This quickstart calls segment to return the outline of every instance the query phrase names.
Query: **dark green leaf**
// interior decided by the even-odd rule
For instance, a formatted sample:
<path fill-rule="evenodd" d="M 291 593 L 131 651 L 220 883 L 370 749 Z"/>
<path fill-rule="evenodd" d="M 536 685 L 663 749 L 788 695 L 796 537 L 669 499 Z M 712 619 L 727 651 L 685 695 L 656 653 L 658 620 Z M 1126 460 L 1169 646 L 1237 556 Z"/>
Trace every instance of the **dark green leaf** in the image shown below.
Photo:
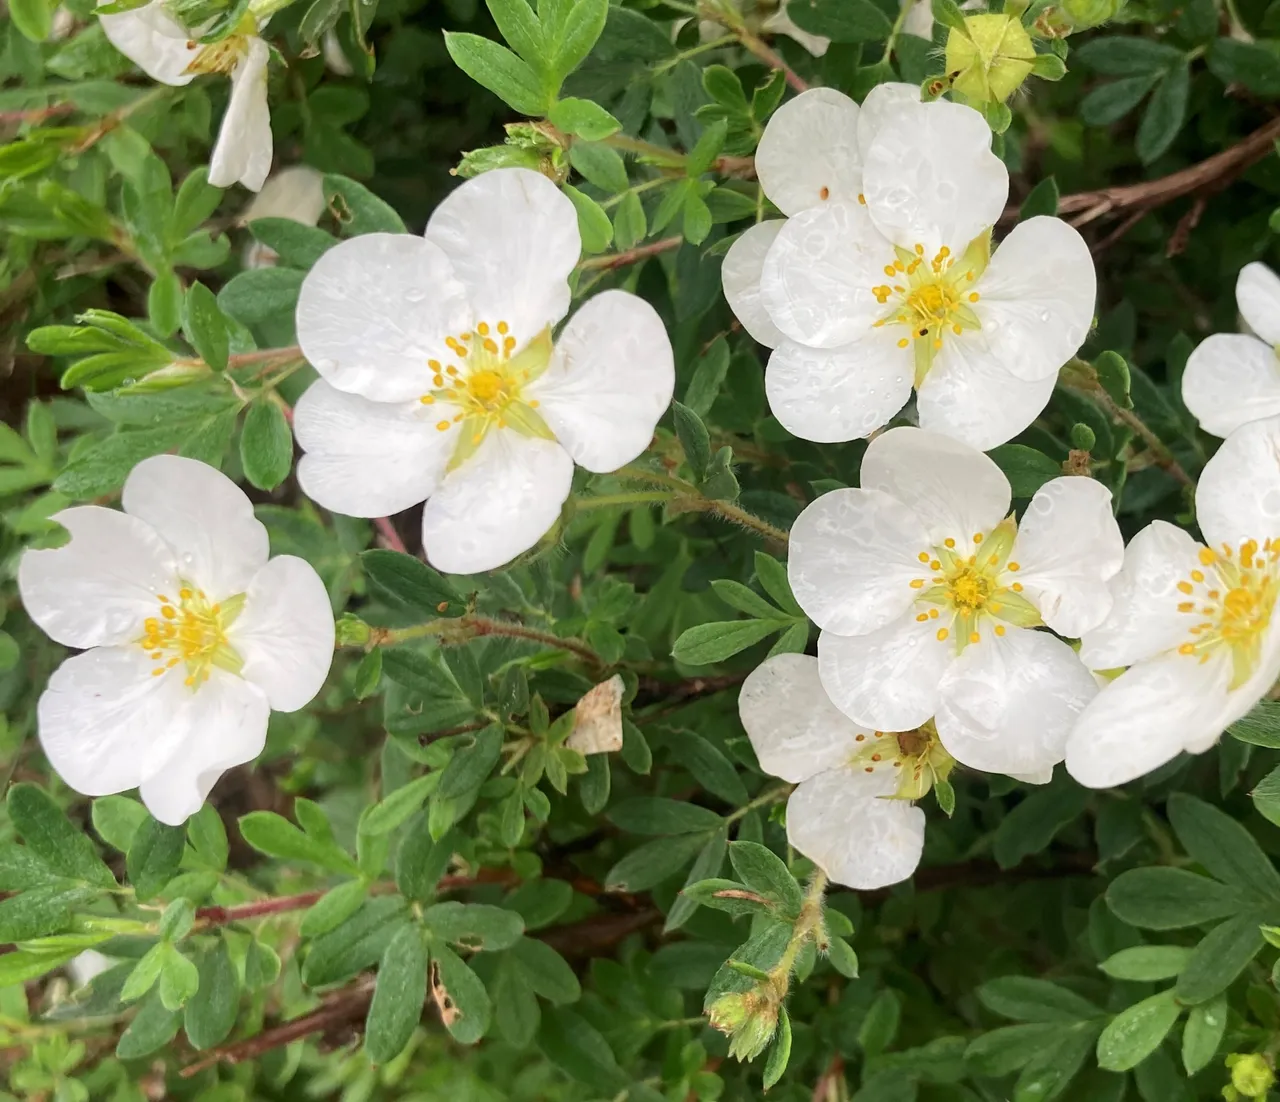
<path fill-rule="evenodd" d="M 381 959 L 374 993 L 366 1023 L 365 1050 L 374 1064 L 385 1064 L 398 1056 L 408 1042 L 421 1016 L 427 992 L 428 953 L 421 930 L 415 925 L 404 925 L 389 943 Z"/>
<path fill-rule="evenodd" d="M 680 636 L 672 650 L 672 655 L 677 661 L 687 665 L 706 665 L 721 661 L 760 641 L 769 635 L 792 625 L 787 620 L 737 620 L 702 624 L 689 629 Z"/>
<path fill-rule="evenodd" d="M 1047 482 L 1063 474 L 1060 465 L 1038 450 L 1019 444 L 1002 444 L 990 450 L 989 454 L 1010 481 L 1012 493 L 1015 498 L 1030 498 Z"/>
<path fill-rule="evenodd" d="M 459 616 L 466 610 L 465 601 L 443 576 L 419 559 L 396 551 L 375 549 L 362 552 L 360 556 L 361 564 L 373 587 L 380 595 L 406 609 L 432 616 Z"/>
<path fill-rule="evenodd" d="M 520 938 L 524 930 L 523 920 L 517 912 L 505 908 L 482 904 L 466 904 L 454 901 L 432 905 L 423 913 L 423 921 L 433 936 L 472 950 L 497 951 L 511 946 Z"/>
<path fill-rule="evenodd" d="M 127 854 L 127 867 L 130 879 L 140 900 L 145 901 L 159 893 L 178 871 L 185 845 L 185 830 L 181 827 L 168 826 L 148 817 L 135 833 Z"/>
<path fill-rule="evenodd" d="M 1036 1022 L 1075 1022 L 1099 1017 L 1103 1012 L 1089 1001 L 1059 985 L 1048 981 L 1029 977 L 1009 976 L 988 981 L 977 989 L 978 1000 L 987 1008 L 1000 1015 L 1017 1021 Z"/>
<path fill-rule="evenodd" d="M 1249 964 L 1265 944 L 1259 927 L 1267 916 L 1256 912 L 1238 915 L 1223 922 L 1206 935 L 1192 952 L 1189 960 L 1179 976 L 1176 987 L 1177 996 L 1182 1003 L 1194 1005 L 1208 1001 L 1224 991 Z"/>
<path fill-rule="evenodd" d="M 1105 1028 L 1097 1041 L 1097 1055 L 1099 1066 L 1110 1071 L 1126 1071 L 1134 1067 L 1154 1051 L 1176 1022 L 1181 1010 L 1171 989 L 1151 996 L 1122 1011 Z"/>
<path fill-rule="evenodd" d="M 293 269 L 273 267 L 243 271 L 235 276 L 223 286 L 216 299 L 222 312 L 244 325 L 256 325 L 276 318 L 292 316 L 305 273 Z"/>
<path fill-rule="evenodd" d="M 1245 908 L 1246 902 L 1238 892 L 1206 877 L 1181 869 L 1156 867 L 1131 870 L 1121 874 L 1108 888 L 1105 899 L 1113 913 L 1129 925 L 1147 929 L 1164 930 L 1200 925 L 1235 914 Z"/>
<path fill-rule="evenodd" d="M 99 887 L 116 887 L 115 878 L 97 854 L 90 839 L 74 827 L 54 801 L 40 787 L 27 783 L 18 783 L 8 790 L 6 805 L 11 822 L 30 850 L 58 875 Z"/>
<path fill-rule="evenodd" d="M 483 984 L 475 974 L 459 957 L 446 947 L 439 946 L 432 949 L 434 967 L 432 995 L 451 1035 L 462 1044 L 474 1044 L 488 1031 L 493 1007 Z"/>
<path fill-rule="evenodd" d="M 221 1043 L 230 1033 L 238 1015 L 240 986 L 239 976 L 223 941 L 219 940 L 215 947 L 202 955 L 198 964 L 199 984 L 197 992 L 186 1004 L 184 1024 L 188 1039 L 196 1049 L 206 1049 Z"/>
<path fill-rule="evenodd" d="M 1179 840 L 1190 855 L 1217 879 L 1251 894 L 1280 901 L 1280 877 L 1273 864 L 1246 828 L 1226 813 L 1193 796 L 1179 792 L 1169 796 L 1168 815 Z"/>
<path fill-rule="evenodd" d="M 293 452 L 293 438 L 291 429 L 279 406 L 268 398 L 252 403 L 245 419 L 240 441 L 240 455 L 246 478 L 259 489 L 272 490 L 285 480 L 292 466 Z"/>

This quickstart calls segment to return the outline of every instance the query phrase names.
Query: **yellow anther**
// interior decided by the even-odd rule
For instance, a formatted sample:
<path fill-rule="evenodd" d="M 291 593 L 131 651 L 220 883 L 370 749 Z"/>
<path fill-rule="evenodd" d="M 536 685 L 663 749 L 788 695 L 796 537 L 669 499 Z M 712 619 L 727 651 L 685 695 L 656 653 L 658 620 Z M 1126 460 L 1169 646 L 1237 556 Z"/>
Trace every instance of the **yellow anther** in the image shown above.
<path fill-rule="evenodd" d="M 1021 583 L 1015 582 L 1010 588 L 1015 592 L 1022 592 L 1024 587 Z"/>
<path fill-rule="evenodd" d="M 1021 568 L 1019 563 L 1011 561 L 1007 564 L 1007 568 L 1009 571 L 1016 572 L 1020 570 Z"/>
<path fill-rule="evenodd" d="M 437 430 L 441 431 L 445 431 L 450 428 L 451 422 L 447 420 L 442 420 L 436 423 Z"/>
<path fill-rule="evenodd" d="M 916 622 L 926 622 L 930 619 L 927 613 L 921 613 L 916 616 Z"/>
<path fill-rule="evenodd" d="M 428 361 L 428 368 L 437 374 L 442 371 L 442 366 L 439 360 L 432 359 Z"/>
<path fill-rule="evenodd" d="M 1199 583 L 1205 581 L 1205 576 L 1200 570 L 1191 570 L 1190 575 L 1192 581 Z"/>
<path fill-rule="evenodd" d="M 968 296 L 968 300 L 972 303 L 977 303 L 980 299 L 980 294 L 977 292 L 971 292 Z"/>
<path fill-rule="evenodd" d="M 490 329 L 486 322 L 480 322 L 476 328 L 476 332 L 482 336 L 488 336 Z"/>
<path fill-rule="evenodd" d="M 910 341 L 906 338 L 901 338 L 897 343 L 897 347 L 904 349 L 909 347 Z"/>
<path fill-rule="evenodd" d="M 499 334 L 506 335 L 509 331 L 509 324 L 504 320 L 500 320 L 497 324 L 497 330 Z"/>
<path fill-rule="evenodd" d="M 1181 613 L 1189 613 L 1194 612 L 1195 608 L 1194 602 L 1187 601 L 1189 602 L 1182 602 L 1177 605 L 1177 611 Z"/>
<path fill-rule="evenodd" d="M 158 669 L 153 669 L 151 675 L 154 677 L 162 676 L 165 671 L 163 668 L 156 668 Z"/>
<path fill-rule="evenodd" d="M 177 613 L 175 609 L 171 606 L 166 605 L 161 610 L 163 616 L 167 619 L 172 619 L 176 617 Z"/>
<path fill-rule="evenodd" d="M 969 638 L 969 642 L 975 644 L 980 642 L 980 634 L 975 631 L 970 634 Z"/>
<path fill-rule="evenodd" d="M 859 192 L 858 198 L 858 202 L 862 205 L 866 205 L 865 195 Z"/>
<path fill-rule="evenodd" d="M 1190 595 L 1193 591 L 1193 587 L 1189 581 L 1178 581 L 1176 588 L 1181 592 Z"/>
<path fill-rule="evenodd" d="M 936 559 L 930 560 L 930 568 L 934 570 L 940 570 L 942 565 L 940 561 Z"/>
<path fill-rule="evenodd" d="M 996 625 L 994 629 L 997 636 L 1004 636 L 1006 633 L 1006 628 L 1002 625 Z"/>
<path fill-rule="evenodd" d="M 930 555 L 926 552 L 921 551 L 917 557 L 920 562 L 925 563 L 930 561 Z"/>
<path fill-rule="evenodd" d="M 1184 655 L 1189 655 L 1195 653 L 1195 646 L 1191 643 L 1183 643 L 1178 648 L 1178 653 Z"/>
<path fill-rule="evenodd" d="M 923 588 L 926 580 L 918 578 L 913 580 L 909 583 L 911 588 L 918 589 Z"/>
<path fill-rule="evenodd" d="M 929 610 L 929 617 L 932 619 L 937 619 L 939 616 L 939 611 L 935 608 Z"/>
<path fill-rule="evenodd" d="M 936 638 L 940 641 L 944 641 L 948 638 L 949 632 L 947 628 L 942 628 L 937 631 Z"/>
<path fill-rule="evenodd" d="M 956 546 L 956 541 L 952 538 L 947 538 L 944 540 L 944 544 L 947 548 L 952 549 Z"/>
<path fill-rule="evenodd" d="M 975 544 L 980 544 L 983 540 L 984 537 L 982 533 L 975 533 L 972 538 Z"/>
<path fill-rule="evenodd" d="M 437 387 L 442 387 L 444 384 L 444 377 L 440 374 L 436 374 L 433 378 L 433 384 Z"/>

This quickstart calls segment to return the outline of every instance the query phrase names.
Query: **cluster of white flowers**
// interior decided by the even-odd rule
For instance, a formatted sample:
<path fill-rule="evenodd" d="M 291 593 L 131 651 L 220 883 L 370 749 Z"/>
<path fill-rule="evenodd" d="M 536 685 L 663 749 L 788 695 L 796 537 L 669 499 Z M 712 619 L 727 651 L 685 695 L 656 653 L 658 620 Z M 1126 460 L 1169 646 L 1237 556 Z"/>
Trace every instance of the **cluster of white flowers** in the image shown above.
<path fill-rule="evenodd" d="M 1078 232 L 1058 218 L 1035 217 L 1018 224 L 993 253 L 990 234 L 1008 199 L 1008 171 L 991 149 L 992 133 L 979 111 L 947 101 L 922 103 L 916 86 L 889 82 L 873 89 L 861 107 L 834 89 L 812 89 L 782 106 L 769 121 L 756 152 L 756 169 L 762 188 L 788 219 L 763 222 L 740 236 L 726 257 L 722 273 L 726 295 L 739 320 L 757 341 L 772 348 L 765 379 L 771 410 L 784 427 L 800 438 L 830 443 L 869 436 L 900 412 L 915 388 L 919 424 L 985 450 L 1006 441 L 1028 426 L 1047 404 L 1061 366 L 1077 352 L 1092 323 L 1097 279 L 1088 249 Z"/>

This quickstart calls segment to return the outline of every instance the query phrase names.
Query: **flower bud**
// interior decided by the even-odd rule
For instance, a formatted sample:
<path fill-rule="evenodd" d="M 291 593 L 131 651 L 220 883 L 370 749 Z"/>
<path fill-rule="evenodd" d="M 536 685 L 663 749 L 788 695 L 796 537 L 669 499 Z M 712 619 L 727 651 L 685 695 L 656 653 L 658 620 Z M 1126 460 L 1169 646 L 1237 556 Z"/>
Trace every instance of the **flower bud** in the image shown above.
<path fill-rule="evenodd" d="M 1264 1098 L 1275 1083 L 1276 1079 L 1273 1069 L 1264 1056 L 1260 1054 L 1240 1054 L 1236 1053 L 1228 1056 L 1225 1061 L 1231 1072 L 1231 1084 L 1235 1091 L 1243 1098 Z"/>
<path fill-rule="evenodd" d="M 1001 13 L 985 13 L 965 17 L 963 30 L 954 26 L 949 33 L 945 51 L 946 72 L 951 76 L 953 90 L 974 104 L 991 102 L 1002 103 L 1019 88 L 1031 71 L 1036 55 L 1030 36 L 1017 18 Z"/>
<path fill-rule="evenodd" d="M 338 646 L 366 646 L 372 638 L 370 626 L 358 617 L 345 612 L 336 622 L 336 642 Z"/>
<path fill-rule="evenodd" d="M 778 999 L 768 984 L 762 983 L 752 990 L 722 995 L 711 1004 L 708 1015 L 712 1026 L 730 1037 L 730 1055 L 741 1061 L 750 1061 L 763 1052 L 773 1038 L 778 1022 Z"/>
<path fill-rule="evenodd" d="M 1066 0 L 1060 7 L 1060 13 L 1069 24 L 1072 31 L 1080 31 L 1097 26 L 1114 18 L 1123 6 L 1124 0 Z"/>

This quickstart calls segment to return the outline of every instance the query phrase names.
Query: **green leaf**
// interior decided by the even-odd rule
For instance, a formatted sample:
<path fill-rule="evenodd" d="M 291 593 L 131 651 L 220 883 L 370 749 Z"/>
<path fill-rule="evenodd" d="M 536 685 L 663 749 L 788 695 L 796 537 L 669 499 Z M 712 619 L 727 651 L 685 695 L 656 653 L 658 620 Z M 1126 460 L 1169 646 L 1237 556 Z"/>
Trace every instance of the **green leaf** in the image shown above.
<path fill-rule="evenodd" d="M 1181 1010 L 1172 990 L 1167 990 L 1151 996 L 1121 1012 L 1104 1029 L 1097 1041 L 1097 1057 L 1100 1068 L 1113 1071 L 1126 1071 L 1134 1067 L 1155 1050 L 1176 1022 Z"/>
<path fill-rule="evenodd" d="M 700 624 L 683 632 L 673 647 L 672 656 L 680 663 L 693 666 L 710 664 L 721 661 L 759 642 L 769 635 L 791 626 L 790 620 L 740 620 Z"/>
<path fill-rule="evenodd" d="M 1240 41 L 1229 37 L 1221 37 L 1214 40 L 1208 49 L 1207 64 L 1213 75 L 1226 84 L 1240 84 L 1251 92 L 1268 97 L 1280 96 L 1280 55 L 1260 43 Z"/>
<path fill-rule="evenodd" d="M 729 846 L 730 861 L 737 876 L 750 890 L 778 905 L 784 915 L 790 918 L 798 917 L 803 901 L 803 893 L 784 862 L 766 846 L 750 841 L 736 841 Z"/>
<path fill-rule="evenodd" d="M 373 588 L 381 596 L 408 610 L 432 616 L 460 616 L 466 611 L 466 603 L 453 586 L 438 572 L 419 559 L 397 551 L 375 549 L 362 552 L 360 556 L 361 565 Z"/>
<path fill-rule="evenodd" d="M 618 207 L 614 217 L 613 232 L 615 246 L 621 250 L 631 249 L 647 236 L 648 228 L 644 208 L 638 195 L 633 192 L 628 192 Z"/>
<path fill-rule="evenodd" d="M 1135 149 L 1143 164 L 1150 164 L 1167 151 L 1184 124 L 1190 85 L 1190 71 L 1188 63 L 1184 62 L 1173 67 L 1157 85 L 1145 111 L 1136 136 Z"/>
<path fill-rule="evenodd" d="M 992 1077 L 1001 1077 L 1012 1073 L 1049 1048 L 1062 1036 L 1062 1025 L 1056 1022 L 1036 1022 L 997 1028 L 974 1039 L 968 1046 L 965 1053 L 965 1063 L 975 1074 Z"/>
<path fill-rule="evenodd" d="M 1059 190 L 1054 176 L 1048 176 L 1037 183 L 1027 195 L 1019 210 L 1019 220 L 1024 221 L 1035 216 L 1053 216 L 1057 214 L 1059 198 Z"/>
<path fill-rule="evenodd" d="M 542 1017 L 535 994 L 525 974 L 510 955 L 502 957 L 491 985 L 494 1005 L 494 1019 L 499 1031 L 506 1041 L 517 1048 L 526 1048 L 536 1035 Z"/>
<path fill-rule="evenodd" d="M 541 117 L 550 106 L 551 101 L 537 75 L 529 65 L 506 47 L 474 34 L 445 31 L 445 44 L 450 56 L 460 69 L 519 113 L 533 117 Z"/>
<path fill-rule="evenodd" d="M 124 1060 L 140 1059 L 158 1050 L 169 1043 L 176 1036 L 182 1017 L 180 1011 L 167 1009 L 161 1000 L 158 991 L 152 991 L 118 1041 L 115 1051 L 117 1057 Z"/>
<path fill-rule="evenodd" d="M 272 812 L 256 811 L 241 817 L 238 823 L 241 833 L 247 843 L 260 852 L 278 858 L 310 861 L 337 872 L 353 875 L 359 871 L 351 857 L 331 842 L 322 842 L 304 833 L 282 817 Z"/>
<path fill-rule="evenodd" d="M 203 954 L 198 963 L 198 989 L 185 1005 L 184 1026 L 189 1042 L 198 1050 L 208 1049 L 219 1044 L 229 1036 L 238 1016 L 240 1000 L 240 984 L 239 975 L 231 959 L 224 941 L 219 940 L 214 948 Z"/>
<path fill-rule="evenodd" d="M 1181 869 L 1161 867 L 1130 870 L 1122 874 L 1107 888 L 1106 899 L 1109 907 L 1116 916 L 1129 925 L 1154 930 L 1166 930 L 1206 924 L 1239 913 L 1247 904 L 1238 892 L 1206 877 Z"/>
<path fill-rule="evenodd" d="M 717 336 L 699 358 L 692 377 L 685 392 L 684 406 L 701 419 L 707 415 L 720 391 L 727 373 L 731 357 L 728 342 L 721 336 Z M 707 449 L 709 461 L 709 440 Z"/>
<path fill-rule="evenodd" d="M 471 950 L 496 951 L 510 947 L 520 938 L 524 930 L 523 918 L 516 912 L 505 908 L 482 904 L 466 904 L 454 901 L 432 905 L 423 913 L 423 920 L 432 935 Z"/>
<path fill-rule="evenodd" d="M 374 993 L 367 1018 L 364 1045 L 366 1053 L 375 1064 L 385 1064 L 399 1055 L 409 1041 L 422 1014 L 427 992 L 428 952 L 420 929 L 414 925 L 404 925 L 389 943 L 381 959 Z"/>
<path fill-rule="evenodd" d="M 586 142 L 597 142 L 621 130 L 621 124 L 607 111 L 592 101 L 573 97 L 569 97 L 559 101 L 552 106 L 548 117 L 552 124 L 564 132 L 577 136 Z"/>
<path fill-rule="evenodd" d="M 1182 1045 L 1182 1058 L 1185 1070 L 1189 1076 L 1194 1076 L 1211 1062 L 1221 1044 L 1227 1023 L 1228 1005 L 1225 995 L 1221 995 L 1211 1000 L 1190 1008 L 1184 1029 Z"/>
<path fill-rule="evenodd" d="M 217 297 L 217 303 L 222 312 L 244 325 L 256 325 L 277 318 L 292 317 L 305 274 L 293 269 L 273 267 L 244 271 L 236 275 L 223 286 Z"/>
<path fill-rule="evenodd" d="M 844 938 L 834 937 L 829 941 L 828 954 L 828 959 L 837 972 L 849 979 L 857 979 L 859 974 L 859 963 L 856 953 Z"/>
<path fill-rule="evenodd" d="M 1101 127 L 1117 122 L 1135 108 L 1152 88 L 1159 77 L 1159 72 L 1125 78 L 1100 85 L 1084 96 L 1080 103 L 1079 112 L 1082 120 L 1090 126 Z"/>
<path fill-rule="evenodd" d="M 535 992 L 540 996 L 557 1005 L 561 1005 L 577 1001 L 581 995 L 580 984 L 574 971 L 556 950 L 542 941 L 523 936 L 510 950 L 510 954 L 518 963 Z"/>
<path fill-rule="evenodd" d="M 91 810 L 91 820 L 96 831 L 107 844 L 122 852 L 127 852 L 137 829 L 149 816 L 144 806 L 136 800 L 121 795 L 110 795 L 94 799 Z"/>
<path fill-rule="evenodd" d="M 673 876 L 687 865 L 703 847 L 708 839 L 706 834 L 690 833 L 656 839 L 633 850 L 617 862 L 605 876 L 607 890 L 639 892 L 646 890 Z"/>
<path fill-rule="evenodd" d="M 168 826 L 148 816 L 137 830 L 129 847 L 126 860 L 129 877 L 141 901 L 149 900 L 159 893 L 177 873 L 185 845 L 185 828 Z"/>
<path fill-rule="evenodd" d="M 901 1016 L 901 1004 L 898 997 L 892 990 L 885 989 L 880 991 L 869 1008 L 858 1030 L 857 1038 L 866 1058 L 870 1060 L 880 1055 L 892 1042 L 898 1030 Z"/>
<path fill-rule="evenodd" d="M 1179 946 L 1136 946 L 1116 952 L 1098 966 L 1103 972 L 1115 979 L 1142 982 L 1157 981 L 1176 977 L 1186 965 L 1191 953 L 1189 949 Z"/>
<path fill-rule="evenodd" d="M 83 951 L 79 947 L 60 952 L 36 952 L 20 950 L 13 951 L 0 955 L 0 988 L 10 988 L 40 977 L 60 967 L 78 955 Z"/>
<path fill-rule="evenodd" d="M 1239 915 L 1224 921 L 1203 938 L 1193 951 L 1177 982 L 1176 991 L 1180 1002 L 1192 1005 L 1206 1002 L 1224 991 L 1244 970 L 1266 943 L 1258 926 L 1267 919 L 1265 913 L 1254 912 Z"/>
<path fill-rule="evenodd" d="M 344 176 L 326 173 L 322 182 L 327 206 L 334 212 L 347 237 L 371 233 L 406 233 L 403 221 L 393 208 L 363 185 Z"/>
<path fill-rule="evenodd" d="M 1273 864 L 1246 828 L 1226 813 L 1198 798 L 1176 791 L 1168 800 L 1167 811 L 1174 830 L 1187 853 L 1213 876 L 1250 894 L 1280 901 L 1280 877 Z"/>
<path fill-rule="evenodd" d="M 565 183 L 562 187 L 563 193 L 571 200 L 577 212 L 579 229 L 584 252 L 591 254 L 603 252 L 608 248 L 612 240 L 613 228 L 608 216 L 598 203 L 571 185 Z"/>
<path fill-rule="evenodd" d="M 1115 76 L 1133 76 L 1166 70 L 1182 62 L 1184 56 L 1181 50 L 1152 38 L 1136 36 L 1115 36 L 1093 39 L 1072 51 L 1072 58 L 1101 74 Z"/>
<path fill-rule="evenodd" d="M 187 821 L 187 838 L 196 856 L 206 867 L 220 872 L 225 868 L 229 853 L 229 847 L 225 827 L 219 814 L 213 804 L 204 804 L 198 812 Z"/>
<path fill-rule="evenodd" d="M 183 330 L 188 340 L 204 362 L 216 371 L 223 371 L 227 367 L 229 352 L 229 331 L 216 297 L 205 285 L 194 281 L 187 292 L 184 304 Z"/>
<path fill-rule="evenodd" d="M 728 828 L 727 824 L 712 834 L 695 860 L 686 878 L 686 886 L 702 882 L 718 874 L 722 866 L 727 846 Z M 673 902 L 664 923 L 663 934 L 668 934 L 684 925 L 696 910 L 699 903 L 697 898 L 682 892 Z"/>
<path fill-rule="evenodd" d="M 500 759 L 505 732 L 501 724 L 491 724 L 475 734 L 460 736 L 461 742 L 440 778 L 438 792 L 442 798 L 450 799 L 457 798 L 477 787 L 486 779 Z"/>
<path fill-rule="evenodd" d="M 10 0 L 8 11 L 13 24 L 22 35 L 33 42 L 40 43 L 47 41 L 51 33 L 54 5 L 50 0 Z"/>
<path fill-rule="evenodd" d="M 304 938 L 314 938 L 335 928 L 356 912 L 367 898 L 367 885 L 361 880 L 352 880 L 332 888 L 304 913 L 300 926 L 300 932 Z"/>
<path fill-rule="evenodd" d="M 8 790 L 6 805 L 10 820 L 32 853 L 59 875 L 97 887 L 115 888 L 116 881 L 87 836 L 72 826 L 57 804 L 40 787 L 27 783 L 18 783 Z"/>
<path fill-rule="evenodd" d="M 429 773 L 412 780 L 391 792 L 378 803 L 366 807 L 359 820 L 359 833 L 369 836 L 378 836 L 390 833 L 418 811 L 432 791 L 437 789 L 442 780 L 438 774 Z"/>
<path fill-rule="evenodd" d="M 316 227 L 307 225 L 286 217 L 268 217 L 254 220 L 247 225 L 254 238 L 273 251 L 285 266 L 305 270 L 310 269 L 321 256 L 338 243 L 337 239 L 327 232 Z"/>
<path fill-rule="evenodd" d="M 279 957 L 271 947 L 255 940 L 251 942 L 246 953 L 244 971 L 246 988 L 250 990 L 262 990 L 275 982 L 281 972 L 281 962 Z"/>
<path fill-rule="evenodd" d="M 1049 457 L 1036 449 L 1021 444 L 1004 444 L 991 449 L 989 454 L 1009 479 L 1013 498 L 1030 498 L 1047 482 L 1062 475 L 1061 466 Z"/>
<path fill-rule="evenodd" d="M 704 789 L 731 804 L 738 806 L 746 803 L 749 798 L 745 787 L 735 768 L 722 752 L 701 736 L 692 731 L 680 731 L 671 742 L 672 753 L 681 764 L 685 766 Z"/>
<path fill-rule="evenodd" d="M 558 1010 L 544 1013 L 537 1040 L 543 1055 L 566 1074 L 598 1095 L 611 1098 L 625 1092 L 630 1096 L 629 1078 L 619 1065 L 607 1040 L 588 1020 L 570 1011 Z"/>
<path fill-rule="evenodd" d="M 779 618 L 780 610 L 742 584 L 730 579 L 714 579 L 711 584 L 713 590 L 719 598 L 731 607 L 749 616 L 763 618 Z"/>
<path fill-rule="evenodd" d="M 790 1057 L 792 1038 L 790 1019 L 785 1006 L 779 1008 L 778 1026 L 765 1065 L 763 1075 L 763 1088 L 766 1092 L 777 1083 L 785 1071 Z"/>
<path fill-rule="evenodd" d="M 435 967 L 432 995 L 438 1006 L 445 1002 L 449 1011 L 444 1015 L 446 1027 L 455 1040 L 463 1044 L 474 1044 L 484 1036 L 488 1029 L 492 1013 L 492 1006 L 484 985 L 470 968 L 452 951 L 442 946 L 435 946 L 432 951 Z"/>
<path fill-rule="evenodd" d="M 1228 733 L 1240 741 L 1269 748 L 1280 749 L 1280 702 L 1260 701 L 1248 714 L 1228 728 Z"/>
<path fill-rule="evenodd" d="M 569 153 L 571 165 L 590 183 L 608 193 L 620 193 L 629 190 L 629 181 L 626 166 L 620 154 L 607 145 L 599 142 L 577 141 L 571 147 Z M 638 196 L 631 194 L 631 198 L 639 202 Z M 619 242 L 621 248 L 630 247 Z M 643 225 L 643 212 L 640 219 Z"/>
<path fill-rule="evenodd" d="M 486 4 L 502 36 L 511 46 L 519 56 L 540 72 L 544 70 L 548 48 L 542 26 L 527 0 L 486 0 Z"/>
<path fill-rule="evenodd" d="M 976 990 L 980 1002 L 994 1013 L 1017 1021 L 1034 1022 L 1075 1022 L 1099 1017 L 1103 1012 L 1091 1002 L 1055 983 L 1030 977 L 1010 976 L 987 981 Z"/>
<path fill-rule="evenodd" d="M 542 23 L 550 56 L 550 72 L 552 79 L 552 91 L 558 91 L 559 85 L 589 54 L 604 30 L 610 7 L 608 0 L 575 0 L 570 4 L 561 4 L 552 9 L 539 4 L 539 16 Z M 552 16 L 553 10 L 558 18 Z"/>
<path fill-rule="evenodd" d="M 405 924 L 406 910 L 404 902 L 397 897 L 370 897 L 349 919 L 312 941 L 302 968 L 302 980 L 309 986 L 315 987 L 343 981 L 372 966 L 380 960 L 387 946 Z"/>
<path fill-rule="evenodd" d="M 524 883 L 510 893 L 502 903 L 505 908 L 516 912 L 522 917 L 526 930 L 534 930 L 550 925 L 566 911 L 573 900 L 573 887 L 564 880 L 540 878 Z"/>
<path fill-rule="evenodd" d="M 140 998 L 152 989 L 159 977 L 164 965 L 166 955 L 173 951 L 172 946 L 165 943 L 156 943 L 140 958 L 126 979 L 120 991 L 120 1001 L 130 1002 Z"/>
<path fill-rule="evenodd" d="M 1062 1094 L 1079 1071 L 1094 1049 L 1099 1029 L 1096 1023 L 1080 1023 L 1058 1034 L 1057 1040 L 1032 1053 L 1032 1057 L 1025 1065 L 1014 1087 L 1012 1102 L 1047 1102 Z M 1100 1097 L 1088 1094 L 1088 1102 L 1104 1102 Z M 1124 1086 L 1122 1078 L 1119 1085 Z"/>
<path fill-rule="evenodd" d="M 246 416 L 240 440 L 240 455 L 246 478 L 254 486 L 263 490 L 273 490 L 283 482 L 291 470 L 293 457 L 293 438 L 291 429 L 280 407 L 270 399 L 261 399 L 250 406 Z"/>
<path fill-rule="evenodd" d="M 802 30 L 828 38 L 837 43 L 853 43 L 882 41 L 889 36 L 891 25 L 888 18 L 880 8 L 869 0 L 791 0 L 787 7 L 787 14 Z"/>
<path fill-rule="evenodd" d="M 66 880 L 43 886 L 30 888 L 0 902 L 0 944 L 10 942 L 22 942 L 45 935 L 62 932 L 71 923 L 71 908 L 92 899 L 98 893 L 98 889 L 70 886 Z"/>
<path fill-rule="evenodd" d="M 1026 857 L 1046 849 L 1058 832 L 1078 818 L 1084 811 L 1088 798 L 1088 791 L 1075 784 L 1049 786 L 1033 792 L 1004 817 L 996 831 L 993 850 L 997 863 L 1003 868 L 1013 868 Z"/>
<path fill-rule="evenodd" d="M 1128 362 L 1115 351 L 1104 351 L 1095 360 L 1094 365 L 1100 384 L 1116 404 L 1124 409 L 1130 409 L 1134 406 L 1131 394 L 1131 372 Z"/>
<path fill-rule="evenodd" d="M 616 804 L 609 812 L 608 817 L 615 826 L 630 833 L 656 835 L 669 835 L 716 830 L 725 822 L 718 813 L 689 802 L 657 797 L 638 797 Z"/>
<path fill-rule="evenodd" d="M 672 411 L 676 433 L 684 450 L 685 457 L 696 479 L 700 480 L 704 477 L 711 458 L 710 436 L 700 417 L 691 409 L 679 402 L 672 401 Z"/>
<path fill-rule="evenodd" d="M 396 883 L 400 891 L 406 898 L 420 902 L 430 900 L 434 895 L 437 884 L 447 867 L 459 840 L 454 833 L 447 833 L 437 841 L 432 840 L 425 817 L 419 817 L 409 827 L 400 845 L 396 860 Z"/>

